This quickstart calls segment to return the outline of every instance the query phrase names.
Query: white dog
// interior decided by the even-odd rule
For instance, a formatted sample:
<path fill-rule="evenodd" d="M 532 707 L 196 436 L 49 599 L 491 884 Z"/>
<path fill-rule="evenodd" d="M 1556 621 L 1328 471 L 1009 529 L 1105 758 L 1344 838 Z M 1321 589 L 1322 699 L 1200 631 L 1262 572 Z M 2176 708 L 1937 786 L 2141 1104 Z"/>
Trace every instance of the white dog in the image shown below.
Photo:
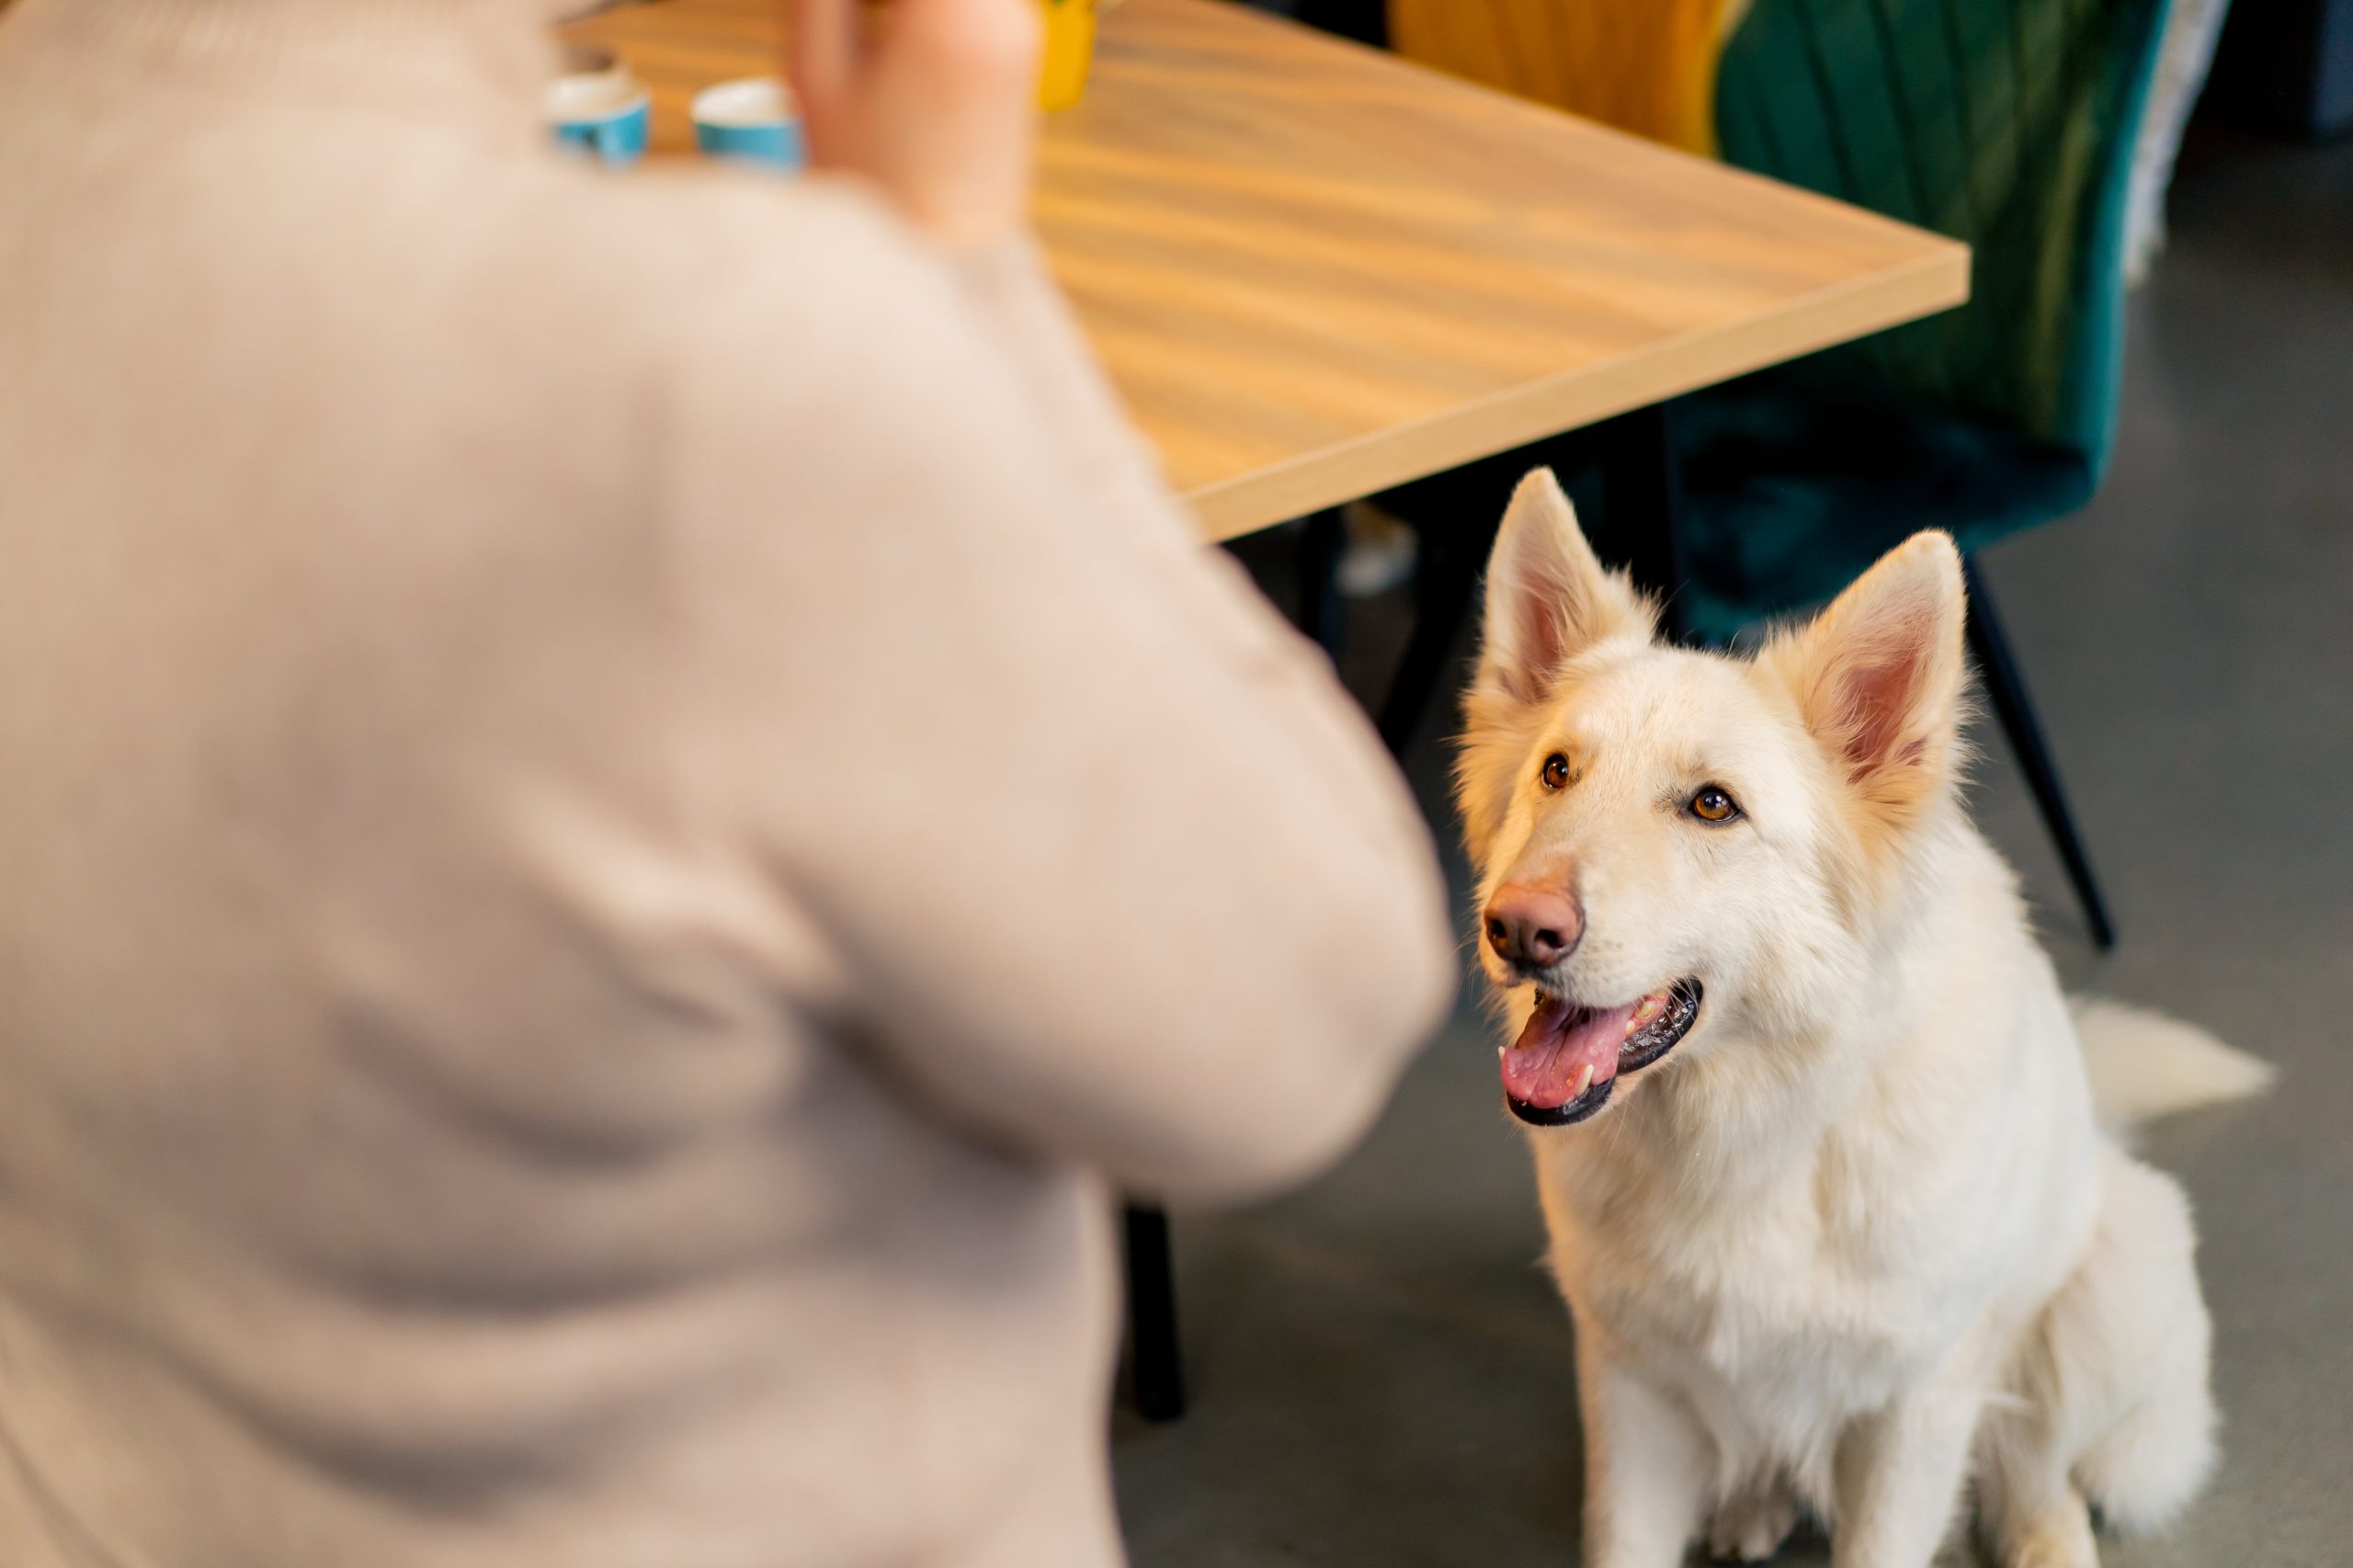
<path fill-rule="evenodd" d="M 1839 1568 L 1921 1568 L 1939 1549 L 1972 1473 L 1984 1538 L 2006 1568 L 2085 1568 L 2097 1562 L 2087 1504 L 2124 1529 L 2158 1524 L 2197 1490 L 2213 1457 L 2207 1317 L 2194 1271 L 2191 1216 L 2175 1182 L 2129 1156 L 2116 1137 L 2132 1119 L 2259 1090 L 2268 1069 L 2184 1026 L 2104 1003 L 2072 1014 L 2024 916 L 2012 874 L 1958 803 L 1965 685 L 1961 562 L 1947 536 L 1924 532 L 1882 560 L 1815 621 L 1745 659 L 1657 645 L 1650 606 L 1597 561 L 1549 472 L 1522 483 L 1494 549 L 1484 642 L 1460 761 L 1460 803 L 1482 884 L 1486 967 L 1509 1003 L 1516 1040 L 1501 1055 L 1509 1108 L 1529 1124 L 1553 1266 L 1575 1322 L 1586 1447 L 1587 1568 L 1669 1568 L 1707 1525 L 1719 1553 L 1769 1557 L 1805 1506 L 1829 1526 Z"/>

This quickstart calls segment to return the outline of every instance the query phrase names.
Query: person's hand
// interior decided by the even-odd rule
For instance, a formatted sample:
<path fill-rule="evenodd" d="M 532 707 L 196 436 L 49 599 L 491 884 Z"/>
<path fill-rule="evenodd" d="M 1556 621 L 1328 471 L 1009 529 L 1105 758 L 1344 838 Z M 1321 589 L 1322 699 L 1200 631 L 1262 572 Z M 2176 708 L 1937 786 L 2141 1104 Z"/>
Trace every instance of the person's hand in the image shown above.
<path fill-rule="evenodd" d="M 1016 232 L 1023 222 L 1030 176 L 1041 27 L 1035 0 L 895 0 L 877 12 L 855 0 L 784 0 L 788 26 L 787 73 L 800 102 L 812 167 L 853 173 L 877 184 L 911 222 L 952 249 L 982 248 Z"/>

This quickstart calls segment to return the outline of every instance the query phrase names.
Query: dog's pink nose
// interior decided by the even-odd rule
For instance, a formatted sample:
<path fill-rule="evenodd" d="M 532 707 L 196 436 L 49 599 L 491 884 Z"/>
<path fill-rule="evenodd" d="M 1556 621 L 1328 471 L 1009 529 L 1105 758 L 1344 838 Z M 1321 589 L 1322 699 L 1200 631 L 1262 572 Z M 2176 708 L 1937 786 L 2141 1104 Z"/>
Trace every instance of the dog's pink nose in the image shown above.
<path fill-rule="evenodd" d="M 1578 899 L 1563 892 L 1518 883 L 1505 883 L 1491 896 L 1484 912 L 1485 937 L 1496 955 L 1506 962 L 1521 968 L 1545 968 L 1561 960 L 1575 949 L 1584 931 L 1584 915 Z"/>

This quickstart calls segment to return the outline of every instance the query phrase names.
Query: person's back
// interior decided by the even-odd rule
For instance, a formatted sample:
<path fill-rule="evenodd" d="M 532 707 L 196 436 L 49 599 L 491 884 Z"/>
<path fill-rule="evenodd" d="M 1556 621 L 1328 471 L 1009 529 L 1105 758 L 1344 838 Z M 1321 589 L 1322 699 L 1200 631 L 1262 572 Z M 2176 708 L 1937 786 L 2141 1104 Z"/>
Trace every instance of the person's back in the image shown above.
<path fill-rule="evenodd" d="M 527 0 L 19 0 L 0 20 L 0 1562 L 51 1565 L 1100 1563 L 1116 1556 L 1100 1434 L 1113 1332 L 1106 1184 L 1219 1200 L 1304 1175 L 1360 1131 L 1450 988 L 1441 894 L 1411 806 L 1323 671 L 1196 546 L 1129 446 L 1026 251 L 1006 245 L 951 265 L 853 189 L 698 174 L 606 179 L 543 153 L 532 111 L 539 22 Z"/>

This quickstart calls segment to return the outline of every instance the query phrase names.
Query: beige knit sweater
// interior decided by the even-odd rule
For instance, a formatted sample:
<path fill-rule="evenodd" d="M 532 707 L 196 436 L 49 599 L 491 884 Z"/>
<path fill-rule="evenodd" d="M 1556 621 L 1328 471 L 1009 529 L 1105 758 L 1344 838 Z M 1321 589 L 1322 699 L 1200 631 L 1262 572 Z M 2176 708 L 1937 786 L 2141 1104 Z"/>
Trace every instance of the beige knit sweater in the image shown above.
<path fill-rule="evenodd" d="M 1306 1176 L 1361 1131 L 1451 988 L 1447 920 L 1426 833 L 1373 741 L 1318 663 L 1190 533 L 1125 432 L 1030 254 L 952 269 L 854 190 L 705 172 L 602 176 L 542 150 L 537 0 L 18 0 L 0 20 L 0 1563 L 8 1568 L 780 1568 L 800 1563 L 1062 1568 L 1116 1560 L 1102 1438 L 1115 1335 L 1108 1187 L 1226 1201 Z"/>

